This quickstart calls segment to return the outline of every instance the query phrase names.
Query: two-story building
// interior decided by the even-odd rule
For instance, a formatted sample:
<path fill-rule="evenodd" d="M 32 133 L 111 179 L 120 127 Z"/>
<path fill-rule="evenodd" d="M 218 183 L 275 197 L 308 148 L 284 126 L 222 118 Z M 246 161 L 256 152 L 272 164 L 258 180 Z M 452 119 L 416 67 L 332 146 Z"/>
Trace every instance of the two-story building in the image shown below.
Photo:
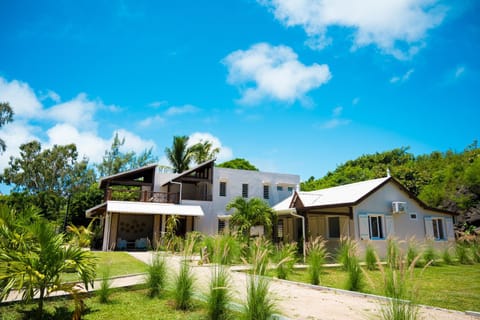
<path fill-rule="evenodd" d="M 226 226 L 230 213 L 224 209 L 230 201 L 239 196 L 250 198 L 258 197 L 264 199 L 271 207 L 290 196 L 297 190 L 301 178 L 297 175 L 232 169 L 215 167 L 213 159 L 180 174 L 164 173 L 160 172 L 157 165 L 151 165 L 102 178 L 99 183 L 99 187 L 104 190 L 104 202 L 85 211 L 88 218 L 98 217 L 102 220 L 103 230 L 103 241 L 102 250 L 106 251 L 111 250 L 138 247 L 140 239 L 148 239 L 154 247 L 165 233 L 166 222 L 169 216 L 174 215 L 180 219 L 175 233 L 181 236 L 191 231 L 197 231 L 207 234 L 214 234 Z M 142 241 L 139 246 L 144 246 L 146 242 Z"/>

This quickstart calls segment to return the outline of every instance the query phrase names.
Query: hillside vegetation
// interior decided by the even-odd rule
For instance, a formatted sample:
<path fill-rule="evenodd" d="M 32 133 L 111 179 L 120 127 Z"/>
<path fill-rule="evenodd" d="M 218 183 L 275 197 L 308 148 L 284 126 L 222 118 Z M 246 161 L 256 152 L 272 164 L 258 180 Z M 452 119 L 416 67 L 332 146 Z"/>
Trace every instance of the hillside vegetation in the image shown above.
<path fill-rule="evenodd" d="M 320 179 L 316 179 L 312 176 L 306 181 L 301 183 L 301 191 L 308 191 L 331 187 L 376 178 L 385 177 L 388 169 L 392 175 L 421 200 L 430 206 L 460 213 L 467 220 L 476 220 L 480 215 L 480 150 L 476 141 L 460 152 L 448 151 L 416 156 L 408 152 L 408 146 L 379 153 L 364 155 L 340 165 L 333 171 L 328 173 Z"/>

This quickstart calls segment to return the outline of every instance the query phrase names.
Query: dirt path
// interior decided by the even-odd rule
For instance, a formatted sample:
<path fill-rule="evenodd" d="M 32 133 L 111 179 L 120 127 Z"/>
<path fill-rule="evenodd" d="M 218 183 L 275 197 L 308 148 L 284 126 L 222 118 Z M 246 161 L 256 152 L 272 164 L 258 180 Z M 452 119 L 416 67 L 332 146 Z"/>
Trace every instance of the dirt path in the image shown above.
<path fill-rule="evenodd" d="M 273 280 L 270 284 L 270 290 L 276 301 L 282 315 L 291 319 L 324 319 L 335 320 L 346 319 L 353 320 L 378 319 L 382 300 L 371 296 L 337 290 L 328 289 L 285 281 Z M 457 319 L 462 320 L 476 320 L 480 319 L 458 311 L 426 307 L 420 307 L 420 315 L 422 319 L 443 320 Z M 235 300 L 244 301 L 248 274 L 240 272 L 235 272 L 235 267 L 231 267 L 230 271 Z M 207 291 L 208 285 L 212 270 L 210 266 L 193 266 L 198 288 L 203 292 Z M 151 252 L 131 252 L 130 254 L 136 258 L 147 263 L 151 262 Z M 179 256 L 168 256 L 167 262 L 170 268 L 177 269 L 181 260 Z"/>

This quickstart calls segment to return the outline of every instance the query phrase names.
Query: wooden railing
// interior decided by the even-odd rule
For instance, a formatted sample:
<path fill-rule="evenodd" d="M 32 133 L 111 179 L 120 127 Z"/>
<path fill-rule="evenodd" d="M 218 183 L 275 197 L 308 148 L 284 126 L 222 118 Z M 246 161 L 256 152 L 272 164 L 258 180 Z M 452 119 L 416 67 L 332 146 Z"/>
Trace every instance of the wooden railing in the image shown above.
<path fill-rule="evenodd" d="M 158 192 L 135 190 L 115 190 L 111 189 L 107 189 L 105 201 L 109 200 L 128 201 L 150 202 L 161 203 L 170 203 L 179 204 L 179 193 Z"/>

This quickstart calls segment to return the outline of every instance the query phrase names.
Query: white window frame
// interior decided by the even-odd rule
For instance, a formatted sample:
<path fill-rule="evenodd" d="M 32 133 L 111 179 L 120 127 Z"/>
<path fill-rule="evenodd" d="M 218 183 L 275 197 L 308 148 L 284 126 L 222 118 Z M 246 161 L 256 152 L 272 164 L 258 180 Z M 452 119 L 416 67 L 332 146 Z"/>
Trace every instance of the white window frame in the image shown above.
<path fill-rule="evenodd" d="M 442 241 L 447 240 L 446 230 L 445 223 L 445 219 L 442 217 L 434 217 L 436 218 L 432 218 L 433 238 L 437 241 Z M 440 233 L 443 235 L 443 237 L 440 237 Z M 441 230 L 441 232 L 440 232 L 439 232 L 439 226 Z M 437 235 L 434 234 L 437 233 Z"/>

